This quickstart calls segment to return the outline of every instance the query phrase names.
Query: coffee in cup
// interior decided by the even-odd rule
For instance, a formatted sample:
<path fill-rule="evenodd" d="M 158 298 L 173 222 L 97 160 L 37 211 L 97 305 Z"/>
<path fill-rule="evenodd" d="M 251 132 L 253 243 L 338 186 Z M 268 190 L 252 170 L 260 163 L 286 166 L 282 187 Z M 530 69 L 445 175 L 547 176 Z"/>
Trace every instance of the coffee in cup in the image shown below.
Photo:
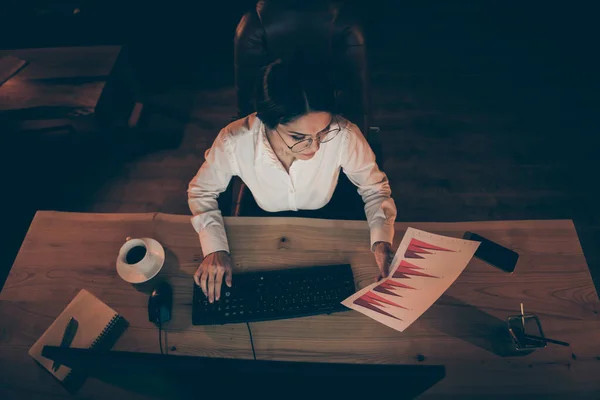
<path fill-rule="evenodd" d="M 137 245 L 133 247 L 126 253 L 125 258 L 126 263 L 131 265 L 136 264 L 144 259 L 145 256 L 147 252 L 147 250 L 146 246 L 142 244 L 143 245 Z"/>
<path fill-rule="evenodd" d="M 156 275 L 163 266 L 165 255 L 163 247 L 155 240 L 151 238 L 127 238 L 126 242 L 121 246 L 117 259 L 117 272 L 126 281 L 132 283 L 139 283 L 147 281 Z"/>

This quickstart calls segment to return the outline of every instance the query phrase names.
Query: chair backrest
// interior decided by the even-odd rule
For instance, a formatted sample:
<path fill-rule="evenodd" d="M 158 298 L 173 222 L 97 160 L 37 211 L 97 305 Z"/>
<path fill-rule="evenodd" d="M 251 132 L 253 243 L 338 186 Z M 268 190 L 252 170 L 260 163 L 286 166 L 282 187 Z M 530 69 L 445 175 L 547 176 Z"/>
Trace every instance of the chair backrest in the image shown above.
<path fill-rule="evenodd" d="M 256 102 L 261 96 L 261 81 L 266 65 L 279 58 L 286 59 L 300 54 L 304 57 L 316 58 L 329 60 L 332 64 L 336 81 L 336 95 L 341 113 L 361 128 L 366 135 L 368 126 L 369 102 L 368 75 L 364 35 L 359 25 L 348 16 L 344 15 L 343 9 L 338 5 L 326 0 L 311 1 L 283 0 L 262 0 L 257 3 L 256 9 L 244 15 L 237 27 L 235 38 L 235 77 L 237 96 L 238 118 L 256 111 Z"/>

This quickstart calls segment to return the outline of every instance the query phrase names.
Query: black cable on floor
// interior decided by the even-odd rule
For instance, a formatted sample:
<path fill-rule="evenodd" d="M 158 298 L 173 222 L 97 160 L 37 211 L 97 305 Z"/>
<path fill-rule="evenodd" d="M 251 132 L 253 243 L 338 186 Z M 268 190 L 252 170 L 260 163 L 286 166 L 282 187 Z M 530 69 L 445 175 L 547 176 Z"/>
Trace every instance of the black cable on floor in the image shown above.
<path fill-rule="evenodd" d="M 249 333 L 249 334 L 252 350 L 254 360 L 256 360 L 255 348 L 254 347 L 252 333 L 250 326 L 248 322 L 246 322 Z"/>

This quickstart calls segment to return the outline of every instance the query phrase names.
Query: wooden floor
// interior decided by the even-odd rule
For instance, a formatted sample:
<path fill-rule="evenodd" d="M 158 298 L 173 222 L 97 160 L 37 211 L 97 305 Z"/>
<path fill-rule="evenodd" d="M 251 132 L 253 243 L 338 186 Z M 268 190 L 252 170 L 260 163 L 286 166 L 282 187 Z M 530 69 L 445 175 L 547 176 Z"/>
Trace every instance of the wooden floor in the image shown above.
<path fill-rule="evenodd" d="M 596 285 L 600 282 L 600 218 L 598 190 L 598 125 L 593 114 L 598 84 L 588 81 L 592 68 L 584 62 L 556 63 L 569 55 L 550 48 L 551 44 L 563 50 L 572 48 L 563 42 L 553 43 L 554 37 L 544 37 L 525 20 L 512 21 L 508 31 L 499 30 L 503 19 L 487 19 L 464 8 L 453 13 L 442 7 L 434 10 L 411 8 L 393 16 L 383 10 L 366 14 L 372 82 L 373 125 L 381 127 L 380 140 L 383 145 L 382 165 L 389 177 L 400 221 L 452 221 L 574 218 Z M 84 201 L 65 200 L 58 209 L 92 212 L 140 212 L 155 211 L 189 215 L 186 193 L 187 185 L 203 161 L 203 154 L 219 131 L 235 113 L 235 93 L 233 85 L 231 39 L 216 41 L 201 56 L 188 44 L 156 46 L 154 56 L 137 60 L 145 66 L 157 59 L 174 70 L 180 65 L 197 65 L 192 84 L 168 84 L 149 100 L 155 109 L 149 117 L 156 126 L 180 126 L 185 132 L 179 148 L 152 152 L 125 163 L 110 179 L 86 182 L 95 189 L 92 198 Z M 224 31 L 233 32 L 233 26 L 225 25 Z M 552 32 L 549 23 L 542 32 Z"/>

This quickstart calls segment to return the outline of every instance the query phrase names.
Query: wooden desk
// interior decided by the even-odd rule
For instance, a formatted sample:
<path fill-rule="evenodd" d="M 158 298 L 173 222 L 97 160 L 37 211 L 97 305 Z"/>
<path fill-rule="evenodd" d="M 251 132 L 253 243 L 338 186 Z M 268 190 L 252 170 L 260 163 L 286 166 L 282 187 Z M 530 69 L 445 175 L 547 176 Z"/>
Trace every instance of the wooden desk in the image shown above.
<path fill-rule="evenodd" d="M 407 226 L 456 237 L 469 229 L 516 249 L 521 255 L 517 271 L 509 276 L 474 259 L 442 298 L 404 333 L 396 332 L 354 311 L 331 315 L 251 324 L 258 359 L 267 359 L 378 363 L 441 364 L 446 365 L 446 377 L 426 392 L 423 397 L 494 397 L 543 395 L 564 398 L 597 395 L 600 389 L 600 334 L 599 303 L 572 221 L 518 221 L 512 222 L 436 223 L 397 223 L 396 247 Z M 202 257 L 197 237 L 189 222 L 189 217 L 160 214 L 87 214 L 39 212 L 34 219 L 0 298 L 0 398 L 56 398 L 69 397 L 59 384 L 28 357 L 27 350 L 82 287 L 86 288 L 127 318 L 131 325 L 114 349 L 159 353 L 157 329 L 147 320 L 147 295 L 144 288 L 135 288 L 120 279 L 114 269 L 117 251 L 127 236 L 152 236 L 167 248 L 167 262 L 160 275 L 174 284 L 174 314 L 168 326 L 168 345 L 176 348 L 171 354 L 245 358 L 253 357 L 245 324 L 203 327 L 191 325 L 192 275 Z M 377 270 L 368 248 L 369 237 L 366 222 L 260 218 L 225 219 L 236 271 L 265 268 L 350 262 L 353 267 L 356 283 L 361 288 L 371 282 Z M 539 314 L 546 335 L 572 343 L 572 349 L 552 345 L 526 356 L 518 356 L 507 349 L 502 329 L 505 318 L 518 312 L 520 302 L 524 302 L 527 311 Z M 114 398 L 124 398 L 126 391 L 90 378 L 78 395 L 83 398 L 100 398 L 99 393 L 111 393 Z M 351 382 L 360 385 L 376 385 L 376 382 Z M 143 398 L 139 394 L 127 393 L 128 398 Z"/>

